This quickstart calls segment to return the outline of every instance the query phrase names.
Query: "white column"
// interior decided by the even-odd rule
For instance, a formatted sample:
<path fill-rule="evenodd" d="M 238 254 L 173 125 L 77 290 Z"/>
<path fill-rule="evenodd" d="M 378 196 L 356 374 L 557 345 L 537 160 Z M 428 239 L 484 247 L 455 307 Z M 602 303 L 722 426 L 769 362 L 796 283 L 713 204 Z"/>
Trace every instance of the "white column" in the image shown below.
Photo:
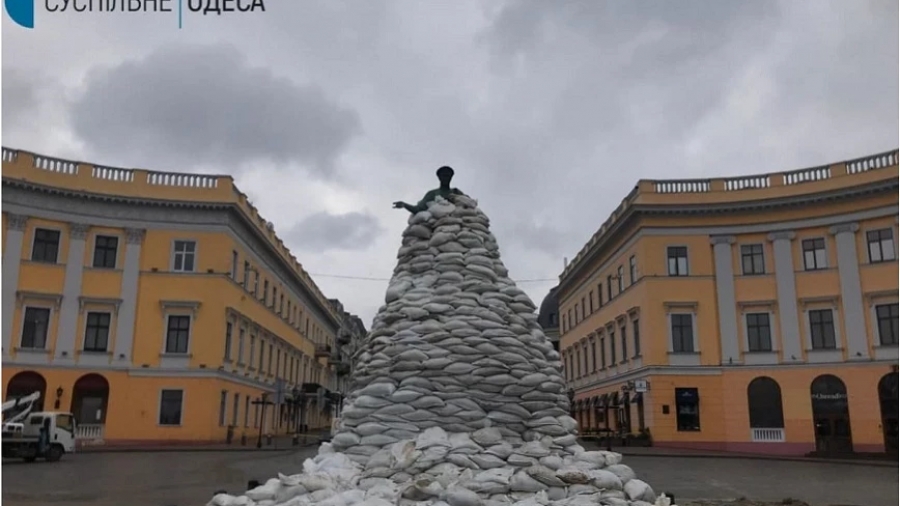
<path fill-rule="evenodd" d="M 145 231 L 141 229 L 126 229 L 126 248 L 121 287 L 122 304 L 116 322 L 116 332 L 114 357 L 114 363 L 125 364 L 131 363 L 133 346 L 140 267 L 141 246 Z"/>
<path fill-rule="evenodd" d="M 4 358 L 10 356 L 12 347 L 12 334 L 16 303 L 16 298 L 24 237 L 24 233 L 28 217 L 11 213 L 7 214 L 8 226 L 6 233 L 6 243 L 2 263 L 2 350 Z"/>
<path fill-rule="evenodd" d="M 74 359 L 76 337 L 79 332 L 78 324 L 79 298 L 81 294 L 82 279 L 86 236 L 90 225 L 73 222 L 70 226 L 70 238 L 66 263 L 63 292 L 54 357 L 54 362 L 72 363 Z"/>

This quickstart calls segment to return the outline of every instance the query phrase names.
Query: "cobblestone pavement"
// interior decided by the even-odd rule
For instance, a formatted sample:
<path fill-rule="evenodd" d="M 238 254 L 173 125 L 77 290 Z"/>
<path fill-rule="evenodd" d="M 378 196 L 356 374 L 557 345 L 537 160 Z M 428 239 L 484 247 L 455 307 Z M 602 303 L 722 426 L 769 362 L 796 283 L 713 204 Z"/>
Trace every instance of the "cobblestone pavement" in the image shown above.
<path fill-rule="evenodd" d="M 242 491 L 249 479 L 268 480 L 280 471 L 289 474 L 299 472 L 304 459 L 314 454 L 315 449 L 308 448 L 295 452 L 259 452 L 98 453 L 69 455 L 56 463 L 4 461 L 2 472 L 2 501 L 3 505 L 128 506 L 204 506 L 216 489 L 223 488 L 233 493 Z M 679 504 L 698 499 L 723 500 L 744 497 L 761 501 L 779 501 L 789 497 L 807 502 L 813 506 L 894 506 L 898 504 L 898 480 L 896 468 L 833 464 L 732 459 L 630 456 L 624 461 L 658 491 L 667 491 L 674 494 Z"/>

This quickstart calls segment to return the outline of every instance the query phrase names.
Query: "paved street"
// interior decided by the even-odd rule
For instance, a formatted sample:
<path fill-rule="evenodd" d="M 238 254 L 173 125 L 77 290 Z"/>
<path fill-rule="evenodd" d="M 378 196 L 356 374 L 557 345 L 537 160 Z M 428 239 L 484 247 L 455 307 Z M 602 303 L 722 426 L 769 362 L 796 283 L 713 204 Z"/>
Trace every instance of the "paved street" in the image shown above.
<path fill-rule="evenodd" d="M 298 473 L 304 459 L 313 453 L 313 448 L 294 453 L 270 452 L 103 453 L 68 456 L 58 463 L 23 464 L 15 461 L 3 461 L 2 500 L 4 505 L 127 506 L 203 506 L 217 488 L 225 488 L 231 492 L 241 491 L 248 480 L 254 478 L 265 480 L 279 472 Z M 843 505 L 866 506 L 894 506 L 898 504 L 898 468 L 832 464 L 754 460 L 631 456 L 624 461 L 659 491 L 670 491 L 679 499 L 732 499 L 742 497 L 771 501 L 790 497 L 808 502 L 814 506 Z"/>

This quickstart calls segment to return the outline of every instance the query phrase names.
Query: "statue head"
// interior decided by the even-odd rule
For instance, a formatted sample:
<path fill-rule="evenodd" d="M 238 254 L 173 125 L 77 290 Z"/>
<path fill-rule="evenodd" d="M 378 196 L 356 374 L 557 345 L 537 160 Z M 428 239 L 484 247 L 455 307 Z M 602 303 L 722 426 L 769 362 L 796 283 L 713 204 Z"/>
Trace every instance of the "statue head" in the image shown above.
<path fill-rule="evenodd" d="M 442 184 L 449 184 L 454 175 L 454 171 L 451 167 L 447 166 L 443 166 L 438 169 L 436 173 L 439 180 Z"/>

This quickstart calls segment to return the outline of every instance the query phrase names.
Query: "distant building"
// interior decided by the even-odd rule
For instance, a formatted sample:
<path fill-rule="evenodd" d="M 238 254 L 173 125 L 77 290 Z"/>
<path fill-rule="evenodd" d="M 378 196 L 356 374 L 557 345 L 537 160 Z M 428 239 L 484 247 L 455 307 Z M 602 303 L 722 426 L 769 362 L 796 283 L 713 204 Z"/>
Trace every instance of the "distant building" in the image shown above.
<path fill-rule="evenodd" d="M 3 304 L 2 376 L 5 399 L 40 390 L 44 396 L 43 408 L 72 411 L 77 419 L 79 440 L 98 443 L 211 442 L 255 436 L 258 432 L 291 433 L 303 425 L 313 429 L 331 425 L 324 400 L 339 387 L 337 371 L 330 359 L 343 317 L 328 300 L 229 176 L 174 173 L 107 167 L 2 148 Z M 314 393 L 301 403 L 293 395 L 304 391 Z M 259 399 L 265 393 L 269 404 L 264 417 Z"/>
<path fill-rule="evenodd" d="M 555 350 L 559 353 L 559 338 L 560 334 L 559 329 L 559 315 L 558 286 L 554 286 L 545 297 L 540 306 L 538 318 L 538 322 L 541 326 L 543 331 L 553 345 Z"/>
<path fill-rule="evenodd" d="M 845 162 L 786 172 L 715 179 L 640 181 L 562 273 L 558 292 L 562 354 L 569 386 L 574 392 L 574 412 L 584 433 L 608 428 L 623 436 L 649 430 L 653 445 L 780 454 L 871 452 L 898 452 L 898 381 L 898 151 L 892 151 Z"/>
<path fill-rule="evenodd" d="M 339 411 L 342 407 L 342 403 L 351 386 L 350 379 L 354 367 L 354 357 L 367 333 L 364 323 L 359 317 L 345 311 L 342 304 L 336 299 L 329 300 L 341 316 L 341 324 L 337 335 L 336 346 L 332 353 L 331 362 L 335 369 L 338 380 L 334 399 L 338 406 Z"/>

